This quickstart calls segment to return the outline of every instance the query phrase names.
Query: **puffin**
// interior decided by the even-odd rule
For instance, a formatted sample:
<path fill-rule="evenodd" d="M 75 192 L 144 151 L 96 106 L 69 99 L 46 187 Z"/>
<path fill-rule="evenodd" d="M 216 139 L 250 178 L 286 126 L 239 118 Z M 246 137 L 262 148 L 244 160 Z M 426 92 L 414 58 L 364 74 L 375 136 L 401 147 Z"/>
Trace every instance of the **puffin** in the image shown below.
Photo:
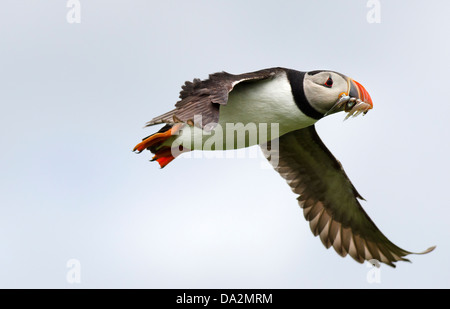
<path fill-rule="evenodd" d="M 360 83 L 345 75 L 331 70 L 298 71 L 281 67 L 275 67 L 242 74 L 231 74 L 224 71 L 212 74 L 205 80 L 195 79 L 184 83 L 174 109 L 150 120 L 145 126 L 164 125 L 160 130 L 148 136 L 135 146 L 133 152 L 140 153 L 147 149 L 153 154 L 152 161 L 157 161 L 162 169 L 182 153 L 195 150 L 210 151 L 236 149 L 258 145 L 275 170 L 285 179 L 294 193 L 314 236 L 318 236 L 327 249 L 331 247 L 342 257 L 349 255 L 359 263 L 367 261 L 378 267 L 382 263 L 394 267 L 397 261 L 411 261 L 404 257 L 411 254 L 425 254 L 434 250 L 435 245 L 422 252 L 410 252 L 395 245 L 382 233 L 361 206 L 360 201 L 365 200 L 358 192 L 345 172 L 342 165 L 324 144 L 317 133 L 315 123 L 326 116 L 340 112 L 346 113 L 345 119 L 365 114 L 374 107 L 371 96 Z"/>

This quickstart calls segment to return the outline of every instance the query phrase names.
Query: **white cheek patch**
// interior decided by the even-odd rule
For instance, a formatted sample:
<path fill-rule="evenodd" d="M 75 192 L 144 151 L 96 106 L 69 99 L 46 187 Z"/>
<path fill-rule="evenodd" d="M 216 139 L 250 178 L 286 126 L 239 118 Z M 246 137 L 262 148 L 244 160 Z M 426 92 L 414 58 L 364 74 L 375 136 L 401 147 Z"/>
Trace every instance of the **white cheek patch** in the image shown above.
<path fill-rule="evenodd" d="M 340 93 L 347 91 L 347 85 L 346 81 L 342 78 L 335 78 L 333 85 L 331 88 L 326 87 L 316 83 L 310 79 L 304 79 L 304 90 L 306 98 L 312 107 L 318 111 L 324 114 L 328 112 L 332 108 L 339 98 Z"/>

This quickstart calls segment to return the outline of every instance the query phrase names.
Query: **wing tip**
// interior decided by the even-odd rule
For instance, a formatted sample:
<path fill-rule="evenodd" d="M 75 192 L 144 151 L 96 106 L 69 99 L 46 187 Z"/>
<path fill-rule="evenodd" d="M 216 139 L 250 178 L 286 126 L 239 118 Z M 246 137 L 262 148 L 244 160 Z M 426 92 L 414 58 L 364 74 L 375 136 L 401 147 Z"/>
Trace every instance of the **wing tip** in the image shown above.
<path fill-rule="evenodd" d="M 401 256 L 394 260 L 385 261 L 381 261 L 385 264 L 394 268 L 396 268 L 396 264 L 393 264 L 399 261 L 408 262 L 408 263 L 412 263 L 412 261 L 404 257 L 404 256 L 412 254 L 415 255 L 421 255 L 429 253 L 435 250 L 436 246 L 432 246 L 421 252 L 405 252 L 407 253 L 403 256 Z"/>
<path fill-rule="evenodd" d="M 436 249 L 436 245 L 434 245 L 421 252 L 415 253 L 411 253 L 413 254 L 420 255 L 427 254 L 435 250 Z"/>

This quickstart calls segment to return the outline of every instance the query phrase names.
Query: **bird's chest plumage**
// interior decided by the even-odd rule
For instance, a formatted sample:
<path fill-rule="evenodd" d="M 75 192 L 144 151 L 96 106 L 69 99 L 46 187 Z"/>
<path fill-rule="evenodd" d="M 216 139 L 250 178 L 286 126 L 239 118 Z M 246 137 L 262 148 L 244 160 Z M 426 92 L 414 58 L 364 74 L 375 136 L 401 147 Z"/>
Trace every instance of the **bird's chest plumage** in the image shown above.
<path fill-rule="evenodd" d="M 317 121 L 303 114 L 295 103 L 290 84 L 285 74 L 282 74 L 271 79 L 254 82 L 248 82 L 237 85 L 229 95 L 228 104 L 220 106 L 219 120 L 219 124 L 223 129 L 229 124 L 241 123 L 245 125 L 251 124 L 255 124 L 257 128 L 264 127 L 265 123 L 269 128 L 275 125 L 279 126 L 279 136 L 286 133 L 312 125 Z M 266 141 L 258 141 L 261 143 Z"/>

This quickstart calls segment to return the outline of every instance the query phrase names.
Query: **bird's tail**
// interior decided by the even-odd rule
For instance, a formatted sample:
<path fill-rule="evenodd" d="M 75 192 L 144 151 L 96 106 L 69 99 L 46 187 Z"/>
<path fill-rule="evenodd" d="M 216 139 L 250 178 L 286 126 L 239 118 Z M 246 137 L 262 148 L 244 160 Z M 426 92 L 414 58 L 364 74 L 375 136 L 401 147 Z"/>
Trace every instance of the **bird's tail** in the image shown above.
<path fill-rule="evenodd" d="M 172 147 L 163 144 L 174 135 L 182 128 L 184 124 L 180 123 L 173 124 L 167 124 L 157 132 L 145 138 L 138 144 L 134 147 L 133 152 L 140 153 L 146 149 L 152 152 L 154 155 L 151 161 L 157 161 L 162 169 L 164 167 L 168 164 L 178 156 L 181 152 L 190 150 L 177 149 L 177 151 L 173 151 Z"/>

